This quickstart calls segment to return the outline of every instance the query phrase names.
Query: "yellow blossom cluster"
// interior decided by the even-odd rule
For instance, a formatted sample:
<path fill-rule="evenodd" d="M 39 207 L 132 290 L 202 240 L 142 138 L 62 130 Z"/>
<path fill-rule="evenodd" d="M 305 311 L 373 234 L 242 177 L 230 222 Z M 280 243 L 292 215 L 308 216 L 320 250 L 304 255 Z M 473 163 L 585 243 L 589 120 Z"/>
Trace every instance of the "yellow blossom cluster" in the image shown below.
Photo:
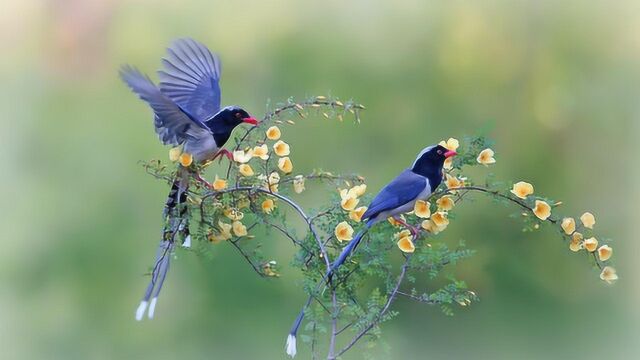
<path fill-rule="evenodd" d="M 612 256 L 613 252 L 613 248 L 608 245 L 604 245 L 598 246 L 599 242 L 597 238 L 593 236 L 585 239 L 583 234 L 578 231 L 575 219 L 570 217 L 564 217 L 560 225 L 564 233 L 570 237 L 569 247 L 571 251 L 578 252 L 584 250 L 590 253 L 594 253 L 601 262 L 608 261 Z M 594 214 L 586 212 L 580 216 L 581 225 L 585 229 L 592 230 L 596 222 Z M 609 266 L 605 266 L 602 270 L 600 276 L 601 279 L 610 283 L 618 279 L 615 269 Z"/>
<path fill-rule="evenodd" d="M 347 211 L 349 219 L 355 222 L 360 222 L 363 215 L 367 211 L 367 206 L 356 207 L 360 200 L 359 197 L 365 194 L 367 187 L 365 183 L 351 187 L 350 189 L 338 189 L 341 199 L 340 204 L 343 210 Z M 353 237 L 353 233 L 354 231 L 351 225 L 346 221 L 342 221 L 335 227 L 334 232 L 337 239 L 342 242 L 345 241 L 350 241 Z"/>
<path fill-rule="evenodd" d="M 184 167 L 189 167 L 193 162 L 193 155 L 185 152 L 182 152 L 182 148 L 183 147 L 179 146 L 177 147 L 171 148 L 169 151 L 169 157 L 170 161 L 174 162 L 178 162 Z"/>
<path fill-rule="evenodd" d="M 354 210 L 359 202 L 359 197 L 365 193 L 367 187 L 366 184 L 356 185 L 349 189 L 344 189 L 338 190 L 341 198 L 341 207 L 345 210 L 350 211 Z"/>

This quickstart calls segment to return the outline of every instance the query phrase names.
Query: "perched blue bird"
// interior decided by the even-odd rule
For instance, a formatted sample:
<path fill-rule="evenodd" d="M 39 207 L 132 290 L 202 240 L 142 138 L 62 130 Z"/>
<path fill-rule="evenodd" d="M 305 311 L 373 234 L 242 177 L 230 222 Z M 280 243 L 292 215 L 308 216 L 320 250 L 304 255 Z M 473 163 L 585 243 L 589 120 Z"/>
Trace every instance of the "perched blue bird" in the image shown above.
<path fill-rule="evenodd" d="M 163 69 L 158 72 L 160 82 L 158 87 L 146 76 L 133 67 L 126 65 L 121 68 L 120 75 L 123 80 L 135 93 L 150 106 L 154 113 L 155 130 L 164 145 L 182 146 L 182 152 L 191 154 L 195 163 L 204 163 L 210 161 L 223 154 L 231 158 L 231 153 L 221 147 L 228 141 L 234 128 L 242 123 L 257 125 L 258 121 L 238 106 L 230 106 L 220 109 L 221 95 L 219 84 L 220 74 L 220 62 L 217 56 L 211 53 L 204 45 L 191 39 L 178 39 L 168 48 L 166 57 L 162 59 Z M 158 250 L 150 282 L 136 313 L 136 319 L 141 320 L 147 308 L 149 318 L 153 317 L 157 299 L 169 268 L 169 261 L 178 231 L 183 234 L 183 246 L 190 246 L 190 238 L 187 220 L 184 216 L 186 212 L 186 195 L 190 173 L 187 167 L 179 167 L 165 206 L 164 216 L 166 223 Z M 197 179 L 209 186 L 199 175 L 195 174 Z"/>
<path fill-rule="evenodd" d="M 444 161 L 448 158 L 457 155 L 456 151 L 451 151 L 440 145 L 433 145 L 422 150 L 418 155 L 412 166 L 402 172 L 379 192 L 371 202 L 367 210 L 361 218 L 365 223 L 365 228 L 356 234 L 354 238 L 347 244 L 339 255 L 334 261 L 323 279 L 322 284 L 327 278 L 330 282 L 332 276 L 336 271 L 356 249 L 365 234 L 371 226 L 390 217 L 392 217 L 407 227 L 415 235 L 417 230 L 399 219 L 399 215 L 409 212 L 413 209 L 417 200 L 426 200 L 442 181 Z M 286 351 L 289 356 L 294 357 L 296 353 L 296 337 L 298 329 L 302 322 L 306 308 L 311 302 L 312 297 L 310 297 L 297 317 L 287 338 Z"/>

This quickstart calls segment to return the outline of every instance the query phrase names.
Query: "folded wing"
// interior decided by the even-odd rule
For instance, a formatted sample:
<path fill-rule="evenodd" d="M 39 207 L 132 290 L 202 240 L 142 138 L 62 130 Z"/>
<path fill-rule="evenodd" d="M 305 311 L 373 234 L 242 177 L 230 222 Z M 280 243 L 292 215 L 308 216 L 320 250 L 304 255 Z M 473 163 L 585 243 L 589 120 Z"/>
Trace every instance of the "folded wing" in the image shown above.
<path fill-rule="evenodd" d="M 416 199 L 421 192 L 424 191 L 427 184 L 427 179 L 407 169 L 400 174 L 380 191 L 372 201 L 367 210 L 362 217 L 364 219 L 370 219 L 385 211 L 395 209 Z"/>

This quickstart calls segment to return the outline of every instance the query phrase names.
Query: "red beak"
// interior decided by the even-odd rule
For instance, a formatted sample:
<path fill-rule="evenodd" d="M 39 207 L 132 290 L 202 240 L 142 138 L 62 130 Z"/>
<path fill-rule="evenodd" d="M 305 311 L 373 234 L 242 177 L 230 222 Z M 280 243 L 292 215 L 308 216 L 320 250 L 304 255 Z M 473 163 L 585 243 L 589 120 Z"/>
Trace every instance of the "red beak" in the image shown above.
<path fill-rule="evenodd" d="M 453 151 L 454 150 L 450 150 L 446 152 L 445 151 L 445 155 L 444 153 L 445 158 L 449 158 L 454 156 L 457 155 L 457 152 Z"/>
<path fill-rule="evenodd" d="M 256 125 L 258 125 L 258 120 L 252 117 L 248 117 L 243 119 L 243 122 L 251 124 L 255 126 Z"/>

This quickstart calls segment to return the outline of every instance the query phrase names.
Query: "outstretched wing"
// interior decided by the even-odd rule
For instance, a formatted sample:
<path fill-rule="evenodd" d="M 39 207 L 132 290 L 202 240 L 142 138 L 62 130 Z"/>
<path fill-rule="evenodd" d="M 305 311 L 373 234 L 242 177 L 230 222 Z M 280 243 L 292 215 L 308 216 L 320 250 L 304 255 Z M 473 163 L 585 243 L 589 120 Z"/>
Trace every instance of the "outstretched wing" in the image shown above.
<path fill-rule="evenodd" d="M 205 46 L 189 38 L 176 40 L 167 50 L 167 55 L 162 61 L 164 69 L 158 72 L 160 80 L 159 89 L 193 117 L 204 123 L 220 110 L 221 97 L 219 84 L 220 72 L 220 62 L 217 56 L 213 55 Z"/>
<path fill-rule="evenodd" d="M 135 93 L 143 100 L 148 103 L 154 112 L 155 117 L 154 121 L 156 132 L 161 140 L 164 144 L 179 145 L 189 138 L 196 139 L 201 139 L 211 135 L 210 130 L 201 122 L 191 117 L 157 88 L 149 78 L 136 69 L 130 66 L 123 66 L 120 71 L 120 76 Z"/>
<path fill-rule="evenodd" d="M 364 219 L 372 218 L 385 211 L 394 209 L 406 204 L 416 199 L 421 192 L 424 191 L 427 185 L 427 179 L 412 172 L 411 170 L 407 169 L 400 174 L 380 191 L 372 201 L 367 210 L 362 217 Z"/>

